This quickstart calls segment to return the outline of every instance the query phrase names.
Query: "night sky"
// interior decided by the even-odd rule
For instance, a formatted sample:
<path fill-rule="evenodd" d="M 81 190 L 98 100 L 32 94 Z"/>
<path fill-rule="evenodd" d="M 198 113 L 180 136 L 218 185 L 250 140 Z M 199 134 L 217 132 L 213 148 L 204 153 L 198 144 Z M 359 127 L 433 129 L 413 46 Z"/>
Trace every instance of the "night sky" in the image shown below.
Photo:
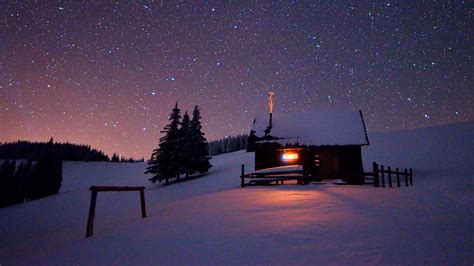
<path fill-rule="evenodd" d="M 274 114 L 323 108 L 363 110 L 369 132 L 389 130 L 411 129 L 474 120 L 473 55 L 473 6 L 463 1 L 386 1 L 374 3 L 365 1 L 284 1 L 280 2 L 260 1 L 185 1 L 148 1 L 135 3 L 103 1 L 37 1 L 42 3 L 0 0 L 0 142 L 22 139 L 47 141 L 52 135 L 56 140 L 89 144 L 108 153 L 117 152 L 127 156 L 148 158 L 156 144 L 174 104 L 177 100 L 181 109 L 191 111 L 195 104 L 201 105 L 204 131 L 209 140 L 248 132 L 255 113 L 266 109 L 267 90 L 274 91 Z"/>

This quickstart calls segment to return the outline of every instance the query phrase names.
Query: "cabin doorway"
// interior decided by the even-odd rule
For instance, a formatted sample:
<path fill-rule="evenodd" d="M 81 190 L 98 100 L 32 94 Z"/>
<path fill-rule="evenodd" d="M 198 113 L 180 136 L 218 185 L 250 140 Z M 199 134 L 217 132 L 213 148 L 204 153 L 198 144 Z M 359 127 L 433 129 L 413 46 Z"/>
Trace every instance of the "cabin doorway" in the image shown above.
<path fill-rule="evenodd" d="M 322 181 L 322 179 L 320 173 L 320 157 L 318 153 L 313 153 L 312 157 L 311 166 L 311 175 L 314 180 L 318 181 Z"/>
<path fill-rule="evenodd" d="M 315 152 L 313 161 L 314 171 L 315 176 L 321 179 L 333 178 L 337 178 L 339 174 L 340 170 L 340 166 L 339 161 L 337 150 L 333 149 L 322 149 Z"/>

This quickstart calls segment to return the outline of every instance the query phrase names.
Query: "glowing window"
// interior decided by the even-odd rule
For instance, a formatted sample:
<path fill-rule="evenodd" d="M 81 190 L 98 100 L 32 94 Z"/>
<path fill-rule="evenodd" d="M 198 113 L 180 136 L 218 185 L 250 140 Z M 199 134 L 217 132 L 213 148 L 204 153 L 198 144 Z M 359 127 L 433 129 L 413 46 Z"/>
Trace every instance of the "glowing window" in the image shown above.
<path fill-rule="evenodd" d="M 284 152 L 282 156 L 282 158 L 284 161 L 288 161 L 295 160 L 299 158 L 298 153 L 292 152 Z"/>

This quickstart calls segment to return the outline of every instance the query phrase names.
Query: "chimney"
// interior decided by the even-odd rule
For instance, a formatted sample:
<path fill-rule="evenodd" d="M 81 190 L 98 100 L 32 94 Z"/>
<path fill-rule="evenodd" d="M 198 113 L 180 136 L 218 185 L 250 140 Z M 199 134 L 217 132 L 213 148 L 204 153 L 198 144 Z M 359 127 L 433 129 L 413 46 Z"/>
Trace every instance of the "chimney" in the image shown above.
<path fill-rule="evenodd" d="M 269 134 L 272 127 L 272 118 L 273 104 L 273 100 L 272 98 L 275 93 L 273 92 L 268 92 L 269 98 L 268 107 L 269 105 L 269 124 L 265 131 L 266 136 L 267 135 Z"/>

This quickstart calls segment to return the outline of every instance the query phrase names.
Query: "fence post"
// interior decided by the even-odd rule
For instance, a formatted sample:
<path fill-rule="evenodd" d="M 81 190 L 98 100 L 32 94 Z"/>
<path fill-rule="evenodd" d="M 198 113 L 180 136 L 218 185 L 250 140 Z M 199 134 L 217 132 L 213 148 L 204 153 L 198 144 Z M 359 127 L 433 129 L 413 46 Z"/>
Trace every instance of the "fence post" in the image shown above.
<path fill-rule="evenodd" d="M 392 187 L 392 178 L 391 173 L 392 175 L 391 170 L 390 166 L 388 166 L 388 167 L 388 175 L 389 187 Z"/>
<path fill-rule="evenodd" d="M 400 175 L 399 168 L 396 168 L 396 173 L 397 183 L 397 187 L 400 187 Z"/>
<path fill-rule="evenodd" d="M 140 192 L 141 209 L 142 214 L 142 218 L 145 218 L 146 216 L 146 207 L 145 202 L 144 189 L 141 189 Z"/>
<path fill-rule="evenodd" d="M 245 169 L 244 169 L 245 167 L 243 163 L 241 166 L 241 187 L 244 187 L 245 186 L 244 179 L 244 175 Z"/>
<path fill-rule="evenodd" d="M 405 168 L 404 172 L 405 176 L 405 184 L 407 188 L 409 186 L 408 179 L 408 172 L 406 168 Z"/>
<path fill-rule="evenodd" d="M 378 166 L 376 162 L 373 162 L 373 167 L 374 183 L 374 187 L 379 187 L 379 175 Z"/>
<path fill-rule="evenodd" d="M 95 190 L 91 190 L 91 199 L 89 213 L 87 225 L 86 238 L 87 238 L 93 235 L 93 227 L 95 212 L 97 195 L 97 191 Z"/>
<path fill-rule="evenodd" d="M 385 174 L 384 165 L 381 165 L 380 174 L 381 172 L 381 181 L 382 187 L 385 187 Z"/>
<path fill-rule="evenodd" d="M 410 185 L 413 185 L 413 173 L 412 168 L 409 169 L 410 177 Z"/>

